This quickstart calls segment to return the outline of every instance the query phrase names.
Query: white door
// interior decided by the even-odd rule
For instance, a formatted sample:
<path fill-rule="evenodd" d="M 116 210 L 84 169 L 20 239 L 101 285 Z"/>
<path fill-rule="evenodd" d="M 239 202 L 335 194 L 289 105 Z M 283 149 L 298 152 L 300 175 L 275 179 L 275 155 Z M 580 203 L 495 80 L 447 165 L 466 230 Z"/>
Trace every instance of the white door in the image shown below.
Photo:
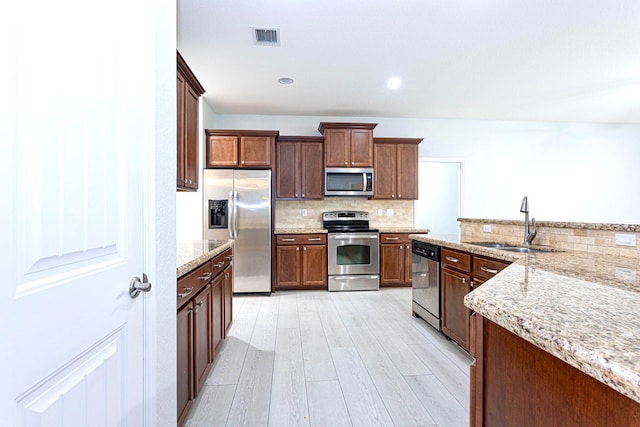
<path fill-rule="evenodd" d="M 9 51 L 3 51 L 2 110 L 5 126 L 1 127 L 0 170 L 1 229 L 0 344 L 0 426 L 139 426 L 143 424 L 143 305 L 148 293 L 132 300 L 128 290 L 130 278 L 143 275 L 144 223 L 143 198 L 145 147 L 153 136 L 154 42 L 153 3 L 149 1 L 39 1 L 14 3 L 16 8 L 8 13 L 3 41 L 9 41 Z"/>

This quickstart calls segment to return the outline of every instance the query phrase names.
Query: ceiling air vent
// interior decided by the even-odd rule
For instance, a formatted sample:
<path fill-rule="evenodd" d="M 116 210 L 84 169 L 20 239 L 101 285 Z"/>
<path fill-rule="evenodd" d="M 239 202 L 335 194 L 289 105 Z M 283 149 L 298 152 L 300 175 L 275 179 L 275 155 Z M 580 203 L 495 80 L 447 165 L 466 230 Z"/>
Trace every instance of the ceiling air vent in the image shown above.
<path fill-rule="evenodd" d="M 254 44 L 261 46 L 279 46 L 280 44 L 279 32 L 280 30 L 276 28 L 262 28 L 252 27 L 254 42 Z"/>

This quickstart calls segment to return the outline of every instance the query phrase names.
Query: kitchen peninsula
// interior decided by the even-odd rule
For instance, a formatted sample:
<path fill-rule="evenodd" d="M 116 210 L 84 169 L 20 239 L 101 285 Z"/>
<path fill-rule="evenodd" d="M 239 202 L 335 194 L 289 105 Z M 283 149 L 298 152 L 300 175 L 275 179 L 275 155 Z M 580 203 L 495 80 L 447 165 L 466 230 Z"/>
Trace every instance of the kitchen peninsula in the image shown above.
<path fill-rule="evenodd" d="M 443 247 L 513 262 L 510 266 L 466 296 L 465 305 L 475 313 L 471 317 L 471 354 L 476 359 L 471 368 L 471 425 L 640 425 L 640 260 L 636 257 L 613 256 L 590 252 L 567 250 L 538 253 L 517 254 L 475 245 L 457 236 L 414 235 L 410 238 Z"/>

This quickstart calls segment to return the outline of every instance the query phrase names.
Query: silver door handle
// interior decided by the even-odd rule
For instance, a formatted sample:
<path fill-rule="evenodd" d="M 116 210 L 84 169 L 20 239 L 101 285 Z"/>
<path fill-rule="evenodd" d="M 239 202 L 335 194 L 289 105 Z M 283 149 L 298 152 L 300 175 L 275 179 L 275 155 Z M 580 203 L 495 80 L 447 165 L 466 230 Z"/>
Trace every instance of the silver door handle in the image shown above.
<path fill-rule="evenodd" d="M 308 241 L 320 241 L 323 239 L 319 238 L 308 238 Z"/>
<path fill-rule="evenodd" d="M 229 234 L 229 238 L 232 239 L 234 238 L 234 233 L 233 235 L 234 227 L 234 207 L 235 209 L 233 198 L 233 191 L 230 191 L 229 194 L 228 198 L 229 214 L 229 228 L 228 226 Z"/>
<path fill-rule="evenodd" d="M 445 259 L 451 262 L 458 263 L 459 261 L 459 259 L 447 256 L 446 255 Z"/>
<path fill-rule="evenodd" d="M 498 270 L 486 268 L 487 267 L 482 266 L 480 269 L 485 272 L 492 274 L 494 274 L 494 275 L 498 273 Z"/>
<path fill-rule="evenodd" d="M 210 279 L 212 277 L 212 273 L 211 272 L 207 272 L 202 276 L 197 277 L 201 280 L 205 281 Z"/>
<path fill-rule="evenodd" d="M 129 287 L 129 294 L 132 299 L 138 297 L 141 292 L 149 292 L 152 286 L 148 279 L 147 275 L 143 273 L 143 279 L 141 279 L 137 276 L 135 276 L 131 279 Z"/>
<path fill-rule="evenodd" d="M 286 240 L 286 242 L 295 241 L 295 239 L 293 238 L 282 238 L 281 241 L 285 242 Z"/>
<path fill-rule="evenodd" d="M 189 295 L 193 292 L 193 288 L 185 288 L 184 291 L 185 292 L 179 293 L 176 295 L 180 298 L 183 298 Z"/>
<path fill-rule="evenodd" d="M 223 262 L 216 262 L 218 263 L 214 263 L 214 267 L 219 268 L 223 266 L 224 266 L 225 263 Z"/>
<path fill-rule="evenodd" d="M 234 190 L 233 194 L 234 204 L 234 213 L 233 211 L 234 217 L 234 238 L 237 238 L 239 233 L 238 228 L 238 211 L 237 206 L 238 196 L 238 192 Z"/>
<path fill-rule="evenodd" d="M 389 240 L 396 241 L 400 239 L 397 237 L 385 237 L 385 240 Z"/>

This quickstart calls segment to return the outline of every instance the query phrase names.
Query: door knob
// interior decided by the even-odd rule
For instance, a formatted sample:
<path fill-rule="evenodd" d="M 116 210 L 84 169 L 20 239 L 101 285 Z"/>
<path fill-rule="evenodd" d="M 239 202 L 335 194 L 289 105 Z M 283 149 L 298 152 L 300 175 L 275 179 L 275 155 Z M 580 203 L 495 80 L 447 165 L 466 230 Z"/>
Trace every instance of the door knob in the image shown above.
<path fill-rule="evenodd" d="M 143 273 L 143 277 L 142 281 L 138 276 L 135 276 L 131 279 L 129 287 L 129 294 L 132 299 L 138 297 L 141 292 L 150 292 L 152 285 L 149 283 L 147 275 Z"/>

